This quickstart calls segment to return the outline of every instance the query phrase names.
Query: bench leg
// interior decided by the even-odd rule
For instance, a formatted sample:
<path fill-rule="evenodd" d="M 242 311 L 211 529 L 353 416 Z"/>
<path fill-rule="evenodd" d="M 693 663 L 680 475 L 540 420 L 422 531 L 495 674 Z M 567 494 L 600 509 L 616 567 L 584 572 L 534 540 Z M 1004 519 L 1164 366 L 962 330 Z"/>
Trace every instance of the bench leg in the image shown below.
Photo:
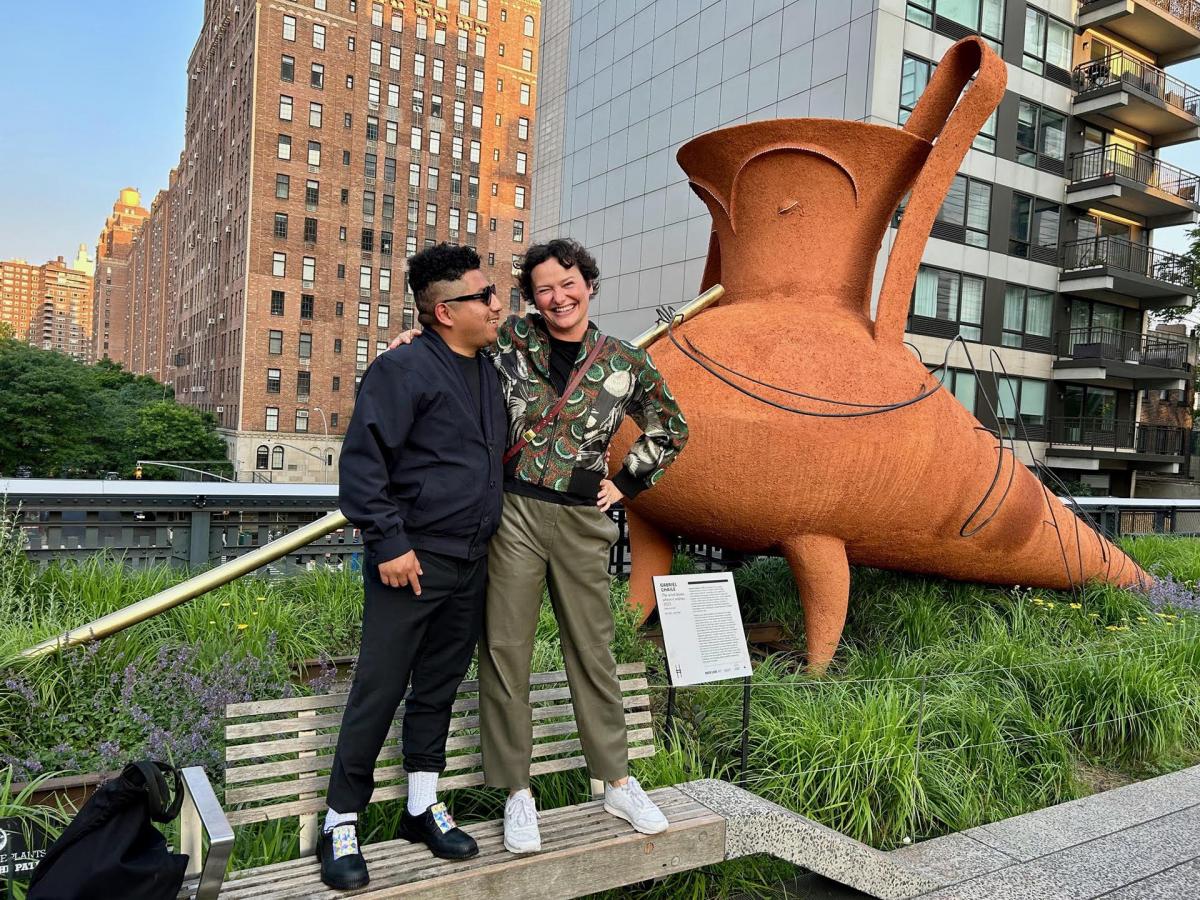
<path fill-rule="evenodd" d="M 201 876 L 195 900 L 215 900 L 219 895 L 234 842 L 234 835 L 202 767 L 189 767 L 182 770 L 184 786 L 184 801 L 181 812 L 181 851 L 188 854 L 187 876 Z M 203 854 L 203 834 L 208 835 L 209 847 L 207 855 Z"/>
<path fill-rule="evenodd" d="M 604 781 L 597 779 L 589 778 L 591 798 L 594 800 L 603 798 L 604 793 Z"/>
<path fill-rule="evenodd" d="M 316 849 L 319 836 L 318 813 L 298 816 L 299 830 L 299 856 L 303 858 L 314 854 Z M 315 717 L 317 710 L 305 710 L 298 713 L 298 718 Z M 303 751 L 298 753 L 298 758 L 316 757 L 316 751 Z M 301 731 L 298 736 L 303 737 L 315 736 L 316 731 Z M 308 799 L 318 795 L 307 793 L 300 795 L 300 799 Z"/>

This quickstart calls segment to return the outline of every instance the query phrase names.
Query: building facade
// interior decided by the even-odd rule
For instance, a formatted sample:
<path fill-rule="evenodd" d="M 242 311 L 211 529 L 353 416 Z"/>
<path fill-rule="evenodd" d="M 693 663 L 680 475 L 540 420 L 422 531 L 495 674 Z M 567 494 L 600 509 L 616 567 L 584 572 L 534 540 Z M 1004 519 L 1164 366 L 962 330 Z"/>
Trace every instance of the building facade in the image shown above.
<path fill-rule="evenodd" d="M 149 375 L 166 384 L 172 384 L 174 379 L 175 305 L 171 297 L 175 273 L 173 263 L 175 247 L 172 241 L 172 204 L 174 195 L 172 189 L 177 179 L 177 170 L 171 170 L 168 189 L 159 191 L 151 205 L 149 215 L 134 237 L 129 257 L 130 303 L 124 326 L 128 339 L 128 368 L 136 373 Z"/>
<path fill-rule="evenodd" d="M 135 188 L 123 188 L 102 230 L 97 245 L 91 332 L 93 343 L 92 357 L 98 360 L 106 357 L 128 367 L 130 334 L 128 328 L 131 300 L 129 262 L 134 237 L 149 214 L 141 205 L 141 196 Z"/>
<path fill-rule="evenodd" d="M 215 414 L 238 468 L 274 480 L 335 481 L 338 451 L 363 371 L 394 335 L 415 320 L 405 272 L 406 257 L 438 241 L 475 246 L 486 274 L 513 308 L 520 307 L 513 264 L 528 240 L 540 28 L 539 0 L 278 0 L 254 6 L 229 0 L 207 0 L 202 31 L 189 60 L 185 147 L 167 198 L 160 198 L 166 238 L 153 237 L 154 208 L 146 241 L 144 305 L 127 325 L 136 342 L 136 371 L 163 371 L 181 401 Z M 166 303 L 152 299 L 156 284 L 165 284 Z M 153 254 L 158 246 L 167 268 L 156 267 Z"/>
<path fill-rule="evenodd" d="M 1191 261 L 1154 248 L 1154 229 L 1197 221 L 1197 177 L 1160 160 L 1160 148 L 1198 138 L 1200 91 L 1169 75 L 1163 67 L 1200 56 L 1200 5 L 1162 0 L 699 0 L 571 0 L 546 11 L 537 137 L 534 238 L 570 233 L 597 251 L 604 285 L 593 306 L 600 327 L 626 337 L 653 322 L 657 305 L 683 303 L 697 292 L 707 253 L 710 219 L 674 159 L 680 145 L 701 132 L 758 119 L 815 116 L 902 126 L 947 48 L 964 35 L 981 34 L 1008 64 L 1007 94 L 968 154 L 937 218 L 916 283 L 906 339 L 927 360 L 941 360 L 955 334 L 968 341 L 973 370 L 962 345 L 951 347 L 946 385 L 990 429 L 1023 437 L 1017 455 L 1097 494 L 1131 495 L 1139 475 L 1161 479 L 1185 474 L 1191 427 L 1145 414 L 1149 397 L 1185 390 L 1193 375 L 1187 341 L 1150 329 L 1152 312 L 1192 306 L 1195 290 Z M 877 292 L 896 227 L 885 238 L 874 275 Z"/>
<path fill-rule="evenodd" d="M 25 259 L 0 260 L 0 321 L 11 328 L 13 338 L 23 341 L 27 340 L 31 323 L 41 302 L 41 267 L 28 263 Z"/>
<path fill-rule="evenodd" d="M 85 248 L 81 246 L 74 262 L 69 266 L 62 256 L 41 266 L 30 265 L 23 260 L 0 261 L 0 320 L 11 327 L 13 337 L 37 348 L 61 352 L 83 362 L 92 361 L 92 317 L 93 281 Z"/>

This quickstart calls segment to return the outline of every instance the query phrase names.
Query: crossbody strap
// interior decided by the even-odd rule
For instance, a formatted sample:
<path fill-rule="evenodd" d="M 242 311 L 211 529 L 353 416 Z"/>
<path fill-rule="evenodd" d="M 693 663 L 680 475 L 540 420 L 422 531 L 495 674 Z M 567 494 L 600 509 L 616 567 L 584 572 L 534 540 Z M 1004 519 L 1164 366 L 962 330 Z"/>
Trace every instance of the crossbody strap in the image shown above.
<path fill-rule="evenodd" d="M 553 408 L 533 425 L 525 430 L 520 437 L 505 453 L 502 460 L 504 465 L 523 450 L 549 422 L 556 418 L 570 397 L 579 386 L 586 374 L 601 352 L 605 340 L 603 336 L 598 336 L 596 343 L 582 363 L 575 372 Z"/>

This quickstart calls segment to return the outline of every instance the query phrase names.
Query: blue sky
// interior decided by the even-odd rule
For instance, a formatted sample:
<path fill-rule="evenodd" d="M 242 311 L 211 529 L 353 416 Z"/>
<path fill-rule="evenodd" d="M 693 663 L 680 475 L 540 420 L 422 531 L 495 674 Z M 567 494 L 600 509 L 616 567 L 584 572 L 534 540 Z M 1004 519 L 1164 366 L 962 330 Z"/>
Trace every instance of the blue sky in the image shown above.
<path fill-rule="evenodd" d="M 93 252 L 104 221 L 122 186 L 138 187 L 147 208 L 182 150 L 186 62 L 202 22 L 203 0 L 121 0 L 115 3 L 58 0 L 52 3 L 7 3 L 0 43 L 0 170 L 5 176 L 0 193 L 0 258 L 23 257 L 38 263 L 61 254 L 70 259 L 81 241 Z M 1200 173 L 1200 141 L 1164 149 L 1161 157 L 1191 172 Z M 1154 243 L 1176 253 L 1186 248 L 1186 228 L 1160 229 Z M 1170 68 L 1171 73 L 1190 85 L 1200 87 L 1200 59 Z"/>
<path fill-rule="evenodd" d="M 57 0 L 51 3 L 4 3 L 5 25 L 0 31 L 0 130 L 0 258 L 23 257 L 38 264 L 61 254 L 71 260 L 82 241 L 93 254 L 100 230 L 122 186 L 137 187 L 147 208 L 182 150 L 186 62 L 203 20 L 203 0 L 120 0 L 116 2 Z"/>

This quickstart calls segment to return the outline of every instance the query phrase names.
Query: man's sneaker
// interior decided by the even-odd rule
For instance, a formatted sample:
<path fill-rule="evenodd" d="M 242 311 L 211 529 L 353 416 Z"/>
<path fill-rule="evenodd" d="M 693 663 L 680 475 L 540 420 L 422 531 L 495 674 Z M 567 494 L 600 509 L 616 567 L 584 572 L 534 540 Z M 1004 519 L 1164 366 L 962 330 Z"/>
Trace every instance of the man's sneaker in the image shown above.
<path fill-rule="evenodd" d="M 537 852 L 541 850 L 540 832 L 538 826 L 538 815 L 533 798 L 528 792 L 522 791 L 508 798 L 505 805 L 504 820 L 504 846 L 509 852 L 517 854 Z"/>
<path fill-rule="evenodd" d="M 338 825 L 329 830 L 323 830 L 318 842 L 317 853 L 321 867 L 321 878 L 324 884 L 334 889 L 345 890 L 359 888 L 368 884 L 369 876 L 366 864 L 358 845 L 356 823 L 351 822 Z"/>
<path fill-rule="evenodd" d="M 440 802 L 430 806 L 422 815 L 411 815 L 405 810 L 401 818 L 400 835 L 410 841 L 425 843 L 434 855 L 443 859 L 462 860 L 478 855 L 478 845 L 472 837 L 458 827 L 444 803 Z"/>
<path fill-rule="evenodd" d="M 616 787 L 606 783 L 604 798 L 604 808 L 608 813 L 628 821 L 639 832 L 646 834 L 656 834 L 666 830 L 669 824 L 666 818 L 641 787 L 636 778 L 630 776 L 624 786 Z"/>

